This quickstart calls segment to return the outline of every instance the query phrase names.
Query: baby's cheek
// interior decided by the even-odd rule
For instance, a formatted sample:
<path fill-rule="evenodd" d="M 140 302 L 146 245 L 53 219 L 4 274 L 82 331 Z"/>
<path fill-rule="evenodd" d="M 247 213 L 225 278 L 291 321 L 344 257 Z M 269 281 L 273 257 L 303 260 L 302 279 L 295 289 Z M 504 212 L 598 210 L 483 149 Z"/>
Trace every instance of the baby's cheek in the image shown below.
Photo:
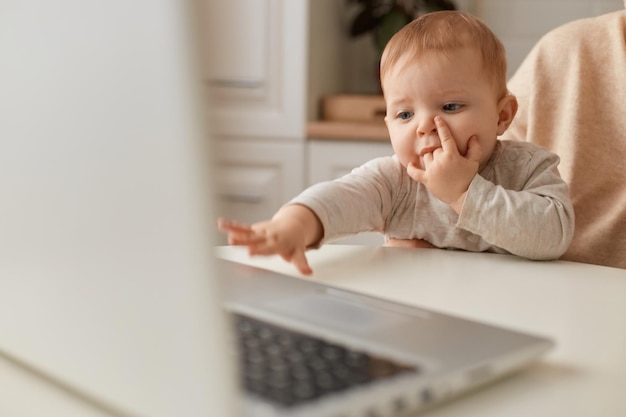
<path fill-rule="evenodd" d="M 393 146 L 394 151 L 401 164 L 406 167 L 411 160 L 413 156 L 413 152 L 411 150 L 409 146 L 398 146 L 397 144 Z"/>
<path fill-rule="evenodd" d="M 415 165 L 419 168 L 423 167 L 422 166 L 422 163 L 419 156 L 414 152 L 411 150 L 406 150 L 401 154 L 403 155 L 398 155 L 398 158 L 403 167 L 405 168 L 409 166 L 409 164 L 413 163 Z"/>

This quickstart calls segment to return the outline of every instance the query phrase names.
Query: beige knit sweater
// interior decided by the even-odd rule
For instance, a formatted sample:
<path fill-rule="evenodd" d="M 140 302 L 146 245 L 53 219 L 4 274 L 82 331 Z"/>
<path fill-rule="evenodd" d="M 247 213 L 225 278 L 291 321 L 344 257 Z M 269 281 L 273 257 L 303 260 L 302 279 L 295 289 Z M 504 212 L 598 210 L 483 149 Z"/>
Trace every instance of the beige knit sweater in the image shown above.
<path fill-rule="evenodd" d="M 555 152 L 563 159 L 559 169 L 564 179 L 569 185 L 576 216 L 576 227 L 573 243 L 562 259 L 626 268 L 626 10 L 593 18 L 574 21 L 554 30 L 542 38 L 528 56 L 510 81 L 509 88 L 519 99 L 520 109 L 510 129 L 502 138 L 534 142 Z"/>

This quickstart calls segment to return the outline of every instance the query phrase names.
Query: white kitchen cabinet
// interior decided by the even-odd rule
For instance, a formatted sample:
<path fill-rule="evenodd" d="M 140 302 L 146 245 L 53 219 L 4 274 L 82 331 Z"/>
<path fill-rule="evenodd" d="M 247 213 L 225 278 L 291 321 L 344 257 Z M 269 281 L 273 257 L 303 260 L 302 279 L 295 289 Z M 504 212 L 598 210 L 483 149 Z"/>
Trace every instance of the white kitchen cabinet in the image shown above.
<path fill-rule="evenodd" d="M 205 0 L 206 8 L 203 24 L 203 34 L 205 41 L 205 75 L 212 103 L 213 130 L 220 135 L 262 137 L 295 141 L 302 141 L 305 129 L 306 117 L 307 84 L 308 0 L 231 0 L 227 1 Z"/>
<path fill-rule="evenodd" d="M 303 147 L 287 143 L 260 143 L 254 140 L 242 141 L 220 142 L 218 146 L 219 157 L 218 168 L 218 193 L 229 204 L 224 213 L 240 212 L 237 205 L 255 205 L 259 208 L 246 215 L 241 220 L 254 221 L 270 218 L 276 208 L 299 193 L 302 189 L 304 181 L 304 174 L 301 161 L 304 160 Z"/>
<path fill-rule="evenodd" d="M 202 21 L 204 72 L 208 92 L 209 116 L 210 126 L 217 144 L 214 158 L 218 163 L 218 185 L 221 208 L 218 214 L 249 223 L 270 218 L 280 206 L 305 188 L 306 119 L 318 117 L 314 110 L 321 96 L 339 91 L 341 68 L 334 57 L 339 56 L 337 39 L 345 38 L 341 21 L 338 17 L 344 4 L 335 0 L 205 0 L 205 8 Z"/>
<path fill-rule="evenodd" d="M 393 155 L 393 150 L 391 144 L 387 142 L 379 142 L 349 141 L 311 140 L 307 143 L 308 165 L 308 171 L 307 180 L 309 185 L 338 178 L 348 173 L 354 168 L 361 165 L 369 160 L 377 157 Z M 363 233 L 338 240 L 332 243 L 369 245 L 378 246 L 384 243 L 382 235 L 375 233 Z"/>
<path fill-rule="evenodd" d="M 217 186 L 219 201 L 218 215 L 248 223 L 269 219 L 282 204 L 304 188 L 304 137 L 306 113 L 307 0 L 232 0 L 226 1 L 206 0 L 203 24 L 205 71 L 210 109 L 210 126 L 216 140 Z"/>
<path fill-rule="evenodd" d="M 338 178 L 348 173 L 354 168 L 359 166 L 368 161 L 377 157 L 393 155 L 393 148 L 389 142 L 362 141 L 348 140 L 350 141 L 332 140 L 317 140 L 313 139 L 308 141 L 307 145 L 308 159 L 308 170 L 307 181 L 309 185 Z"/>
<path fill-rule="evenodd" d="M 216 188 L 219 199 L 217 215 L 248 223 L 252 223 L 271 218 L 275 211 L 282 205 L 301 191 L 304 183 L 304 171 L 302 165 L 304 158 L 303 146 L 281 142 L 269 143 L 252 140 L 240 140 L 238 141 L 219 141 L 217 147 L 218 159 Z"/>

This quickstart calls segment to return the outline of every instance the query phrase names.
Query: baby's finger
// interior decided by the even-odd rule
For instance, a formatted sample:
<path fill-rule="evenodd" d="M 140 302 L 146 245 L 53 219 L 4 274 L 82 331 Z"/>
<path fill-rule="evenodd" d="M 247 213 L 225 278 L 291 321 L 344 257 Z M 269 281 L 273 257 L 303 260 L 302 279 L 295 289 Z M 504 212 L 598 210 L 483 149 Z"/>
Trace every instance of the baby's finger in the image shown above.
<path fill-rule="evenodd" d="M 261 243 L 265 241 L 265 236 L 253 233 L 228 233 L 228 244 L 237 246 L 248 245 L 256 245 Z"/>
<path fill-rule="evenodd" d="M 481 145 L 476 136 L 472 136 L 468 142 L 468 149 L 465 156 L 468 159 L 477 162 L 479 162 L 482 154 L 481 151 L 482 150 Z"/>
<path fill-rule="evenodd" d="M 440 152 L 442 148 L 438 148 L 431 152 L 427 153 L 422 156 L 422 161 L 425 169 L 428 169 L 428 167 L 433 161 L 435 157 L 435 152 Z"/>
<path fill-rule="evenodd" d="M 292 253 L 288 254 L 282 254 L 280 255 L 285 261 L 293 264 L 301 273 L 305 275 L 309 275 L 313 272 L 308 263 L 304 250 L 295 249 Z"/>
<path fill-rule="evenodd" d="M 311 275 L 313 272 L 311 268 L 308 263 L 306 256 L 304 252 L 299 250 L 296 250 L 291 260 L 291 261 L 302 274 L 307 275 Z"/>
<path fill-rule="evenodd" d="M 423 182 L 425 175 L 425 171 L 421 169 L 419 169 L 414 163 L 410 163 L 407 167 L 407 174 L 414 180 L 418 182 Z"/>
<path fill-rule="evenodd" d="M 269 241 L 266 239 L 256 242 L 252 243 L 252 241 L 248 246 L 248 251 L 250 255 L 262 255 L 266 256 L 278 254 L 282 256 L 283 249 L 277 245 L 276 245 L 275 241 Z"/>
<path fill-rule="evenodd" d="M 225 232 L 248 232 L 252 231 L 251 227 L 248 225 L 231 220 L 220 217 L 218 220 L 218 230 Z"/>
<path fill-rule="evenodd" d="M 435 120 L 434 118 L 437 128 L 437 132 L 440 139 L 443 151 L 451 153 L 460 154 L 456 143 L 450 131 L 442 117 L 436 115 Z"/>

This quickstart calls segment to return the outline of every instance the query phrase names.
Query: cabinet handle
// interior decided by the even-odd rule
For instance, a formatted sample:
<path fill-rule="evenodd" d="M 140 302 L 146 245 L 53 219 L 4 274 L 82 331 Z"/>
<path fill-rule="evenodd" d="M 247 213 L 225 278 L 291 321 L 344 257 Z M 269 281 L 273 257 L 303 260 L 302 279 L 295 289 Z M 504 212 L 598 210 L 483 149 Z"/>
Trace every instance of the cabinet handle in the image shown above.
<path fill-rule="evenodd" d="M 229 192 L 227 193 L 220 193 L 220 196 L 230 202 L 247 203 L 251 204 L 263 202 L 263 195 L 257 193 L 235 192 Z"/>
<path fill-rule="evenodd" d="M 263 86 L 263 81 L 245 80 L 238 80 L 218 79 L 208 80 L 209 85 L 216 87 L 237 88 L 254 89 L 259 88 Z"/>

